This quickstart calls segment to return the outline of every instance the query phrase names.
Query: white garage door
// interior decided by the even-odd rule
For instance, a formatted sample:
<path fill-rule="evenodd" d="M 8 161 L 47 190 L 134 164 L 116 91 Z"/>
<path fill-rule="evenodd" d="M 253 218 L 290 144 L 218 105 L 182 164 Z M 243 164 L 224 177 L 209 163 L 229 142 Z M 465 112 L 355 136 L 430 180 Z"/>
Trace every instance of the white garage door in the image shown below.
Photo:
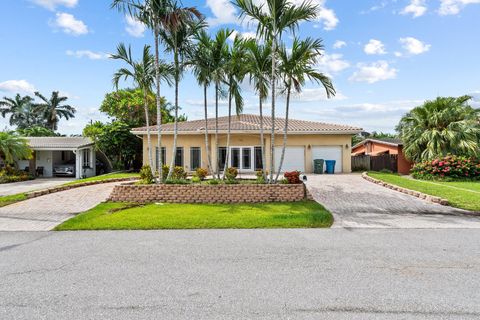
<path fill-rule="evenodd" d="M 297 170 L 303 172 L 305 171 L 305 152 L 304 147 L 287 147 L 285 153 L 284 161 L 282 167 L 282 172 L 296 171 Z M 280 162 L 282 151 L 282 147 L 275 147 L 275 169 L 278 170 Z"/>
<path fill-rule="evenodd" d="M 330 160 L 334 160 L 336 161 L 335 170 L 336 173 L 341 173 L 342 171 L 342 146 L 316 146 L 312 147 L 312 160 L 319 159 Z"/>

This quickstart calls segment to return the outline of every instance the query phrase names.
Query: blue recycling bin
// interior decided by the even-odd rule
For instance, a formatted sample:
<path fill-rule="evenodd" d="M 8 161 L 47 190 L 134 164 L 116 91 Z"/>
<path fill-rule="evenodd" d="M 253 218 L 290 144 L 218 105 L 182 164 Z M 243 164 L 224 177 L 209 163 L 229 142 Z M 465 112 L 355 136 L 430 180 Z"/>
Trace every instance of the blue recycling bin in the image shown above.
<path fill-rule="evenodd" d="M 336 162 L 335 160 L 327 160 L 325 161 L 326 167 L 326 173 L 329 174 L 334 174 L 335 170 L 335 166 Z"/>

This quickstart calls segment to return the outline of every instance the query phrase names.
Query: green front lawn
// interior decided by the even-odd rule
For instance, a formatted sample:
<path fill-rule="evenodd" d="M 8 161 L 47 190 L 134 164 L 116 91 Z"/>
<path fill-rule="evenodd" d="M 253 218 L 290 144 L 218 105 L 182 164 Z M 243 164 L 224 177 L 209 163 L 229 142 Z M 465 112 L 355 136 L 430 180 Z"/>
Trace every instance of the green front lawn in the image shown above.
<path fill-rule="evenodd" d="M 5 196 L 0 196 L 0 207 L 3 207 L 17 202 L 22 201 L 27 199 L 26 194 L 22 193 L 13 195 Z"/>
<path fill-rule="evenodd" d="M 451 206 L 473 211 L 480 211 L 480 181 L 476 182 L 446 182 L 434 181 L 416 180 L 394 174 L 372 172 L 368 172 L 369 176 L 398 186 L 417 191 L 434 196 L 440 197 L 448 200 Z"/>
<path fill-rule="evenodd" d="M 83 183 L 85 182 L 100 181 L 111 179 L 124 178 L 139 178 L 139 174 L 137 173 L 130 173 L 123 172 L 119 173 L 112 173 L 101 175 L 73 181 L 67 183 L 64 185 L 71 185 Z"/>
<path fill-rule="evenodd" d="M 137 205 L 122 203 L 104 203 L 57 226 L 55 230 L 106 230 L 139 229 L 143 230 L 152 229 L 209 229 L 236 228 L 240 229 L 259 228 L 319 228 L 330 227 L 333 222 L 333 217 L 327 210 L 317 203 L 312 201 L 301 201 L 303 202 L 281 203 L 247 204 L 159 204 Z"/>

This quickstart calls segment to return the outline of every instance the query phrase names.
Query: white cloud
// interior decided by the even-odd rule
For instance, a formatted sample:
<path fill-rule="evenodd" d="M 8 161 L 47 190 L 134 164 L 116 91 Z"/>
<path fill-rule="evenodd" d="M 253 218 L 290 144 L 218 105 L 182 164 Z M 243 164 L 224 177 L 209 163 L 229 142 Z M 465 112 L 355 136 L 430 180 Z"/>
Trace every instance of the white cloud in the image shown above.
<path fill-rule="evenodd" d="M 382 1 L 382 2 L 376 5 L 374 5 L 368 9 L 366 10 L 361 11 L 360 14 L 369 14 L 369 13 L 377 11 L 385 8 L 388 4 L 388 2 L 386 1 Z"/>
<path fill-rule="evenodd" d="M 33 94 L 36 90 L 34 86 L 27 81 L 25 80 L 6 80 L 8 81 L 0 82 L 0 91 L 6 92 L 17 93 L 24 93 Z"/>
<path fill-rule="evenodd" d="M 292 101 L 295 102 L 311 102 L 324 101 L 328 99 L 324 88 L 320 86 L 321 87 L 315 88 L 308 88 L 304 89 L 298 94 L 294 93 L 292 96 Z M 340 92 L 337 92 L 335 96 L 330 99 L 331 100 L 344 100 L 348 98 Z"/>
<path fill-rule="evenodd" d="M 365 46 L 364 48 L 364 52 L 369 55 L 383 55 L 387 53 L 385 49 L 385 45 L 380 41 L 375 39 L 371 39 Z"/>
<path fill-rule="evenodd" d="M 440 0 L 441 4 L 438 12 L 439 12 L 440 15 L 455 15 L 459 13 L 466 5 L 473 4 L 480 4 L 480 0 Z"/>
<path fill-rule="evenodd" d="M 146 27 L 143 23 L 128 15 L 126 17 L 126 24 L 127 24 L 125 28 L 126 32 L 132 36 L 135 37 L 139 38 L 144 36 L 144 33 L 146 29 Z"/>
<path fill-rule="evenodd" d="M 47 9 L 51 10 L 55 10 L 57 6 L 64 6 L 69 8 L 73 8 L 74 7 L 78 4 L 78 0 L 30 0 L 34 3 Z"/>
<path fill-rule="evenodd" d="M 214 16 L 206 19 L 210 26 L 215 26 L 223 24 L 239 24 L 238 14 L 235 7 L 230 0 L 207 0 L 206 3 L 207 7 L 209 7 L 212 12 Z"/>
<path fill-rule="evenodd" d="M 359 82 L 366 82 L 372 84 L 381 81 L 396 78 L 397 73 L 397 69 L 391 67 L 387 61 L 380 60 L 369 64 L 363 63 L 356 64 L 358 69 L 348 80 Z"/>
<path fill-rule="evenodd" d="M 423 42 L 415 38 L 411 37 L 400 38 L 400 42 L 405 50 L 406 50 L 408 54 L 412 55 L 416 55 L 424 53 L 430 50 L 431 46 L 431 45 L 423 43 Z"/>
<path fill-rule="evenodd" d="M 334 50 L 335 49 L 339 49 L 343 47 L 346 47 L 347 45 L 347 43 L 346 42 L 341 40 L 337 40 L 333 45 Z"/>
<path fill-rule="evenodd" d="M 256 37 L 256 33 L 254 32 L 240 32 L 236 30 L 235 29 L 229 37 L 229 40 L 233 41 L 237 35 L 242 39 L 255 39 Z"/>
<path fill-rule="evenodd" d="M 82 21 L 77 19 L 71 14 L 58 12 L 56 15 L 56 19 L 52 25 L 55 27 L 61 28 L 64 33 L 70 34 L 75 36 L 80 35 L 87 34 L 89 31 L 87 25 Z"/>
<path fill-rule="evenodd" d="M 319 28 L 321 23 L 324 30 L 331 30 L 335 29 L 339 22 L 339 21 L 334 10 L 326 7 L 326 0 L 313 0 L 309 1 L 314 5 L 317 5 L 319 9 L 318 14 L 317 20 L 316 20 L 318 24 L 314 25 L 315 28 Z M 305 0 L 291 0 L 296 5 L 301 5 Z"/>
<path fill-rule="evenodd" d="M 321 72 L 329 74 L 333 73 L 334 74 L 342 71 L 350 67 L 350 63 L 347 61 L 343 59 L 343 55 L 341 54 L 329 54 L 323 53 L 317 64 L 317 67 Z"/>
<path fill-rule="evenodd" d="M 415 18 L 419 17 L 425 14 L 427 10 L 427 6 L 426 5 L 425 0 L 411 0 L 410 4 L 404 8 L 400 13 L 406 15 L 411 14 Z"/>
<path fill-rule="evenodd" d="M 109 58 L 110 55 L 102 52 L 95 52 L 88 50 L 77 50 L 75 51 L 71 50 L 67 50 L 66 53 L 67 55 L 76 57 L 77 58 L 85 58 L 83 57 L 93 60 L 100 60 Z"/>

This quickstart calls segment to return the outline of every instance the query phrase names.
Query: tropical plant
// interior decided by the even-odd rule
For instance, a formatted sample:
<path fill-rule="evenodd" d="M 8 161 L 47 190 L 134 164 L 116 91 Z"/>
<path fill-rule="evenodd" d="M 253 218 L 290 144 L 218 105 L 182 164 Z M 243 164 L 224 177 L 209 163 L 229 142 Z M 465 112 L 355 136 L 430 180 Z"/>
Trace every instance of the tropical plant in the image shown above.
<path fill-rule="evenodd" d="M 261 45 L 254 41 L 246 41 L 247 59 L 250 81 L 258 95 L 259 103 L 260 131 L 260 143 L 262 158 L 262 165 L 265 169 L 266 162 L 263 115 L 263 102 L 268 98 L 269 82 L 269 73 L 271 69 L 271 46 Z M 263 181 L 266 181 L 266 173 L 264 169 L 260 171 Z"/>
<path fill-rule="evenodd" d="M 252 20 L 257 24 L 257 35 L 271 45 L 271 53 L 272 59 L 270 79 L 271 97 L 271 141 L 270 166 L 270 182 L 273 183 L 274 161 L 274 153 L 275 125 L 276 97 L 276 76 L 278 72 L 277 60 L 279 44 L 284 34 L 287 30 L 294 31 L 298 28 L 299 22 L 312 20 L 317 17 L 319 10 L 318 5 L 314 5 L 311 1 L 305 1 L 298 5 L 294 4 L 289 0 L 265 0 L 261 5 L 257 5 L 255 0 L 236 0 L 235 5 L 241 9 L 240 16 L 243 19 L 247 17 Z"/>
<path fill-rule="evenodd" d="M 204 20 L 195 21 L 188 19 L 175 24 L 172 24 L 170 28 L 160 30 L 160 36 L 165 47 L 165 51 L 170 53 L 173 55 L 174 77 L 175 89 L 174 118 L 174 133 L 172 151 L 172 155 L 170 163 L 170 169 L 167 180 L 171 178 L 173 171 L 177 144 L 178 132 L 179 91 L 179 84 L 183 73 L 184 67 L 188 64 L 185 60 L 192 55 L 193 49 L 193 40 L 195 36 L 205 25 Z"/>
<path fill-rule="evenodd" d="M 143 184 L 152 184 L 154 183 L 155 177 L 153 173 L 152 172 L 152 168 L 147 165 L 143 165 L 140 171 L 140 183 Z"/>
<path fill-rule="evenodd" d="M 75 117 L 76 109 L 68 104 L 62 104 L 69 99 L 65 96 L 60 96 L 59 91 L 53 91 L 50 98 L 47 98 L 39 92 L 35 92 L 35 96 L 36 96 L 43 102 L 34 104 L 37 113 L 42 115 L 43 119 L 45 119 L 48 128 L 54 131 L 58 130 L 58 124 L 61 118 L 68 120 Z"/>
<path fill-rule="evenodd" d="M 471 180 L 480 179 L 480 159 L 462 157 L 464 156 L 447 155 L 447 156 L 435 159 L 431 161 L 429 160 L 416 163 L 413 167 L 411 171 L 413 177 L 418 179 L 431 180 Z"/>
<path fill-rule="evenodd" d="M 288 131 L 289 111 L 292 87 L 296 92 L 300 93 L 307 80 L 313 81 L 323 86 L 325 90 L 327 98 L 334 96 L 336 92 L 330 79 L 325 75 L 316 70 L 315 66 L 321 54 L 323 47 L 321 40 L 309 38 L 302 40 L 295 38 L 291 50 L 287 50 L 284 46 L 280 48 L 279 55 L 280 59 L 279 72 L 281 79 L 282 77 L 286 98 L 285 119 L 283 141 L 282 151 L 277 174 L 275 180 L 277 182 L 282 168 L 286 150 Z"/>
<path fill-rule="evenodd" d="M 127 64 L 128 68 L 124 67 L 115 72 L 113 79 L 113 83 L 116 89 L 118 89 L 119 83 L 122 78 L 125 80 L 131 79 L 136 87 L 142 91 L 143 95 L 143 101 L 147 131 L 148 157 L 148 163 L 151 170 L 154 170 L 152 158 L 152 149 L 150 123 L 149 113 L 148 98 L 154 83 L 155 72 L 154 69 L 153 57 L 150 52 L 150 46 L 144 45 L 142 57 L 139 61 L 135 61 L 132 57 L 130 45 L 127 49 L 123 43 L 120 43 L 117 48 L 117 53 L 111 55 L 111 59 L 121 60 Z"/>
<path fill-rule="evenodd" d="M 18 93 L 15 98 L 11 98 L 5 97 L 0 103 L 0 113 L 4 119 L 9 113 L 9 123 L 11 126 L 15 126 L 20 129 L 28 128 L 32 126 L 44 126 L 45 122 L 41 116 L 36 111 L 33 103 L 34 99 L 28 95 L 23 97 Z"/>
<path fill-rule="evenodd" d="M 403 150 L 407 159 L 416 162 L 424 160 L 430 160 L 450 154 L 459 156 L 476 157 L 480 156 L 480 109 L 475 109 L 468 105 L 468 101 L 472 98 L 469 96 L 462 96 L 457 98 L 451 97 L 439 97 L 432 101 L 427 101 L 421 106 L 414 108 L 403 117 L 396 129 L 399 133 L 404 145 Z"/>
<path fill-rule="evenodd" d="M 29 137 L 47 137 L 56 136 L 60 135 L 56 133 L 50 129 L 40 126 L 33 126 L 27 128 L 21 129 L 17 129 L 17 133 L 18 132 L 20 136 Z"/>
<path fill-rule="evenodd" d="M 5 132 L 0 132 L 0 157 L 4 160 L 6 164 L 14 164 L 15 160 L 22 159 L 30 159 L 32 155 L 32 151 L 28 145 L 25 139 L 17 135 L 11 133 Z"/>

